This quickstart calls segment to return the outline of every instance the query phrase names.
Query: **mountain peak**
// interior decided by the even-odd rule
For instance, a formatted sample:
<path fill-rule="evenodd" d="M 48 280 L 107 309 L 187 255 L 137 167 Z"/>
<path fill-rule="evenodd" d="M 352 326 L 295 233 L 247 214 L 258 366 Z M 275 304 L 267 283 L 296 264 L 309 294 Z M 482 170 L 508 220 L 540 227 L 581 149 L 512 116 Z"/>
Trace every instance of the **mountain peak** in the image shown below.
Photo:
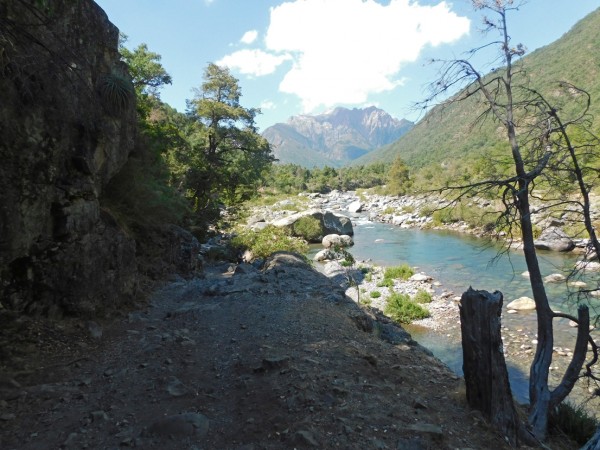
<path fill-rule="evenodd" d="M 352 108 L 337 107 L 330 111 L 317 115 L 301 115 L 290 117 L 286 123 L 279 123 L 267 128 L 262 134 L 272 146 L 276 157 L 283 163 L 293 163 L 309 167 L 329 165 L 340 166 L 377 148 L 395 141 L 413 126 L 412 122 L 403 119 L 398 121 L 386 112 L 374 106 L 364 108 Z"/>

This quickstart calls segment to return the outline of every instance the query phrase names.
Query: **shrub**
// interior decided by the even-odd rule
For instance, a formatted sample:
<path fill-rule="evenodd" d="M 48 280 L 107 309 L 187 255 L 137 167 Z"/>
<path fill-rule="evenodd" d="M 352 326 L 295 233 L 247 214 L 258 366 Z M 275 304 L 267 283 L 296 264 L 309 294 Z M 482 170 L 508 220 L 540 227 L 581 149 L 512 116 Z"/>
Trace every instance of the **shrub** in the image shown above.
<path fill-rule="evenodd" d="M 270 225 L 257 232 L 247 229 L 240 231 L 231 241 L 231 245 L 238 250 L 250 250 L 256 258 L 265 258 L 277 251 L 287 251 L 305 254 L 308 250 L 308 246 L 306 242 L 299 238 L 290 236 L 285 229 Z"/>
<path fill-rule="evenodd" d="M 430 315 L 429 311 L 420 305 L 413 302 L 407 294 L 392 293 L 384 310 L 384 313 L 396 321 L 402 323 L 409 323 L 413 321 L 429 317 Z"/>
<path fill-rule="evenodd" d="M 564 401 L 554 408 L 550 415 L 550 426 L 555 429 L 565 434 L 575 441 L 579 444 L 583 445 L 593 436 L 599 424 L 594 417 L 589 414 L 581 405 L 577 406 Z"/>
<path fill-rule="evenodd" d="M 322 233 L 321 222 L 317 218 L 310 216 L 303 216 L 293 224 L 293 234 L 302 238 L 310 242 L 317 241 L 322 238 Z"/>
<path fill-rule="evenodd" d="M 370 297 L 373 298 L 377 298 L 381 297 L 381 292 L 377 291 L 371 291 L 370 293 Z"/>
<path fill-rule="evenodd" d="M 432 301 L 432 297 L 430 293 L 427 291 L 423 289 L 419 289 L 413 298 L 413 301 L 417 303 L 429 303 Z"/>
<path fill-rule="evenodd" d="M 385 269 L 384 275 L 384 279 L 391 279 L 389 280 L 398 279 L 407 280 L 414 274 L 414 270 L 406 263 L 399 266 L 389 267 Z"/>
<path fill-rule="evenodd" d="M 99 81 L 98 89 L 101 96 L 106 105 L 114 112 L 119 113 L 127 109 L 134 102 L 135 96 L 135 91 L 131 79 L 124 73 L 117 70 L 114 70 L 109 74 L 102 76 Z"/>
<path fill-rule="evenodd" d="M 384 278 L 382 281 L 377 284 L 377 287 L 385 287 L 392 288 L 394 285 L 394 283 L 392 279 L 388 278 Z"/>
<path fill-rule="evenodd" d="M 454 211 L 452 207 L 448 207 L 441 209 L 437 210 L 432 213 L 432 221 L 435 226 L 440 226 L 446 224 L 457 222 L 459 219 L 455 216 Z"/>

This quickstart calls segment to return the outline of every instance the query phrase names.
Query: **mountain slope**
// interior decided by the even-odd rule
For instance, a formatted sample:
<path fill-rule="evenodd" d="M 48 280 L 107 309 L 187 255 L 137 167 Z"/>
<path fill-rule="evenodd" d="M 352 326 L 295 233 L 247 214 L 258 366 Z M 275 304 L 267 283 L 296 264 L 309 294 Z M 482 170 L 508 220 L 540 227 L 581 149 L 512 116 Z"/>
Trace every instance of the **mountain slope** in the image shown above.
<path fill-rule="evenodd" d="M 393 142 L 410 129 L 413 124 L 406 120 L 395 119 L 383 110 L 373 107 L 352 110 L 339 107 L 331 112 L 315 116 L 305 115 L 291 117 L 287 123 L 278 123 L 266 129 L 262 134 L 272 146 L 276 157 L 281 163 L 293 163 L 308 167 L 329 165 L 338 166 L 368 153 L 374 149 Z"/>
<path fill-rule="evenodd" d="M 483 108 L 476 96 L 462 102 L 432 109 L 412 130 L 395 142 L 368 154 L 352 162 L 353 165 L 393 161 L 397 156 L 401 156 L 407 164 L 415 168 L 452 161 L 457 161 L 475 157 L 494 147 L 502 145 L 505 140 L 505 132 L 499 124 L 489 120 L 477 124 L 477 119 Z M 593 127 L 597 132 L 600 128 L 600 8 L 579 21 L 568 33 L 550 45 L 541 48 L 524 57 L 522 62 L 530 79 L 530 86 L 540 91 L 551 101 L 559 105 L 564 101 L 556 87 L 556 81 L 566 81 L 585 89 L 592 95 L 591 113 L 594 117 Z M 573 105 L 566 105 L 563 112 L 568 114 Z"/>

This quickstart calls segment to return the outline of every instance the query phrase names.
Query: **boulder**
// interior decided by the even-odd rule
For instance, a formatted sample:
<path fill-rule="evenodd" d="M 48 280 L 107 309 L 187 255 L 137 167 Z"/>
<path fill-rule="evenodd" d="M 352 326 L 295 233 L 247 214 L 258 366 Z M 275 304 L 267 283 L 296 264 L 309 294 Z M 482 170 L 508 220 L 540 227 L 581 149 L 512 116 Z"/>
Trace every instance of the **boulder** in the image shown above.
<path fill-rule="evenodd" d="M 427 282 L 432 280 L 433 278 L 423 273 L 419 273 L 412 275 L 409 279 L 409 281 L 423 282 Z"/>
<path fill-rule="evenodd" d="M 595 261 L 581 260 L 583 261 L 578 261 L 575 265 L 575 269 L 578 270 L 586 272 L 596 272 L 600 271 L 600 263 Z"/>
<path fill-rule="evenodd" d="M 362 211 L 364 206 L 359 200 L 355 201 L 354 201 L 347 206 L 347 210 L 352 213 L 357 213 Z"/>
<path fill-rule="evenodd" d="M 547 283 L 560 283 L 565 281 L 567 279 L 564 275 L 557 273 L 553 274 L 551 274 L 545 277 L 544 280 Z"/>
<path fill-rule="evenodd" d="M 322 261 L 334 259 L 335 257 L 333 253 L 328 249 L 324 249 L 320 251 L 313 257 L 314 262 L 315 261 L 322 262 Z"/>
<path fill-rule="evenodd" d="M 354 243 L 351 237 L 347 235 L 329 234 L 324 237 L 322 241 L 322 245 L 326 248 L 336 247 L 334 246 L 345 247 L 352 246 Z"/>
<path fill-rule="evenodd" d="M 573 241 L 560 227 L 549 227 L 543 231 L 539 238 L 534 241 L 534 246 L 538 249 L 557 251 L 561 252 L 570 251 L 576 246 Z"/>
<path fill-rule="evenodd" d="M 535 301 L 528 297 L 521 297 L 515 300 L 514 300 L 507 305 L 507 309 L 512 310 L 522 311 L 529 310 L 535 310 L 536 308 Z"/>
<path fill-rule="evenodd" d="M 347 217 L 335 214 L 330 211 L 325 211 L 317 209 L 310 209 L 273 221 L 272 225 L 279 227 L 284 227 L 293 228 L 294 223 L 303 217 L 311 216 L 319 220 L 322 228 L 321 233 L 323 236 L 328 234 L 353 235 L 353 228 L 351 220 Z"/>

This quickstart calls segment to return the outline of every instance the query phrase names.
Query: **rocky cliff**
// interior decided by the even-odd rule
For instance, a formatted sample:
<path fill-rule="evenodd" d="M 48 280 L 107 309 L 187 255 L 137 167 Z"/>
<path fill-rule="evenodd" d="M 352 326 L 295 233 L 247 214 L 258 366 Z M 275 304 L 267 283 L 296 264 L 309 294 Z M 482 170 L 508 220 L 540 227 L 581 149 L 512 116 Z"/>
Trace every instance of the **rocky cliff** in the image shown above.
<path fill-rule="evenodd" d="M 121 230 L 109 212 L 100 208 L 99 197 L 110 178 L 124 165 L 135 144 L 136 130 L 135 100 L 130 80 L 118 52 L 118 29 L 110 23 L 104 12 L 92 0 L 43 2 L 32 0 L 13 0 L 0 2 L 0 147 L 0 306 L 17 311 L 54 316 L 70 313 L 96 313 L 132 297 L 136 291 L 135 241 Z"/>
<path fill-rule="evenodd" d="M 315 116 L 307 115 L 293 116 L 286 124 L 280 123 L 266 129 L 263 135 L 273 147 L 275 156 L 283 163 L 294 163 L 308 167 L 317 166 L 340 166 L 386 144 L 393 142 L 413 127 L 411 121 L 395 119 L 384 111 L 375 107 L 361 109 L 336 108 L 331 112 Z"/>

